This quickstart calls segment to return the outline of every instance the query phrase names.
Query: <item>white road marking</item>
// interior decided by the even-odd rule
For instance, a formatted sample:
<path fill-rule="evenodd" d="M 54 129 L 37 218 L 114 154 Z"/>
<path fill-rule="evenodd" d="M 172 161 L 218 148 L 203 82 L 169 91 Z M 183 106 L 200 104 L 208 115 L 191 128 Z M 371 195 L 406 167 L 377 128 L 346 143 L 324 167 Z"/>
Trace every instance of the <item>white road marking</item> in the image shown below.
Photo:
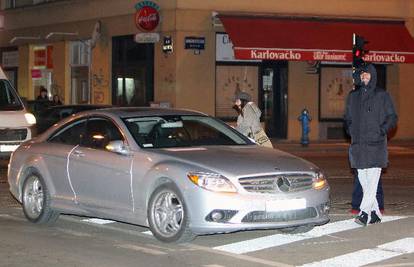
<path fill-rule="evenodd" d="M 152 236 L 153 235 L 151 231 L 145 231 L 141 233 L 144 234 Z"/>
<path fill-rule="evenodd" d="M 130 249 L 136 251 L 142 252 L 142 253 L 154 255 L 158 256 L 163 255 L 167 255 L 167 253 L 162 251 L 149 248 L 138 246 L 130 244 L 118 244 L 120 245 L 115 245 L 116 247 L 121 248 Z"/>
<path fill-rule="evenodd" d="M 81 221 L 86 222 L 98 224 L 102 224 L 100 225 L 112 223 L 116 222 L 111 220 L 107 220 L 96 218 L 90 218 L 88 219 L 84 219 Z"/>
<path fill-rule="evenodd" d="M 211 265 L 203 265 L 203 267 L 226 267 L 222 265 L 213 264 Z"/>
<path fill-rule="evenodd" d="M 242 254 L 284 245 L 299 241 L 313 238 L 317 238 L 323 236 L 335 233 L 354 229 L 362 227 L 354 222 L 354 219 L 350 219 L 326 224 L 321 226 L 316 227 L 312 230 L 306 233 L 294 235 L 284 234 L 277 234 L 253 239 L 229 244 L 220 246 L 214 247 L 214 249 L 228 252 L 238 254 Z M 382 222 L 387 222 L 407 218 L 402 216 L 385 216 L 382 218 Z"/>
<path fill-rule="evenodd" d="M 357 267 L 378 262 L 406 254 L 410 253 L 414 253 L 414 238 L 406 238 L 384 244 L 377 247 L 373 249 L 365 249 L 335 257 L 317 262 L 302 265 L 302 267 L 322 267 L 326 266 L 335 267 L 341 267 L 350 266 Z"/>

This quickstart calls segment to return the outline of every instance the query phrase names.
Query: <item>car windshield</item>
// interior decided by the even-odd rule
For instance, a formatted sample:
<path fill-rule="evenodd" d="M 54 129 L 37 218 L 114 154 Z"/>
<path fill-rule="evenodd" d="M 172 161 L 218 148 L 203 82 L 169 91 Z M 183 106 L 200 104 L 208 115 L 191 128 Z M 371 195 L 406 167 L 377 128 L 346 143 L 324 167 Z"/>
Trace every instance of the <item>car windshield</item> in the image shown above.
<path fill-rule="evenodd" d="M 23 106 L 20 100 L 14 90 L 10 84 L 7 80 L 0 80 L 0 110 L 3 111 L 11 111 L 22 110 Z"/>
<path fill-rule="evenodd" d="M 133 137 L 140 147 L 145 148 L 160 148 L 183 147 L 199 146 L 220 145 L 249 145 L 253 144 L 249 139 L 219 120 L 206 116 L 182 115 L 184 116 L 164 116 L 136 117 L 123 119 Z"/>

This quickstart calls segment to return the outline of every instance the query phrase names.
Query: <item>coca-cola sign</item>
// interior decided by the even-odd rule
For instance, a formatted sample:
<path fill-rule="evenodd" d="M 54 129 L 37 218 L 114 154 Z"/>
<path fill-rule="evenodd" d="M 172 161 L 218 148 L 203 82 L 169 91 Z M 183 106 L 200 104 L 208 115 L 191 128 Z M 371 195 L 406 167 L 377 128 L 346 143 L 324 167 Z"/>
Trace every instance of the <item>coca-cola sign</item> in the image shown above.
<path fill-rule="evenodd" d="M 149 1 L 144 1 L 137 3 L 135 6 L 136 10 L 135 17 L 135 24 L 138 29 L 142 31 L 149 32 L 150 32 L 156 29 L 158 25 L 160 20 L 159 11 L 159 6 L 153 2 Z"/>

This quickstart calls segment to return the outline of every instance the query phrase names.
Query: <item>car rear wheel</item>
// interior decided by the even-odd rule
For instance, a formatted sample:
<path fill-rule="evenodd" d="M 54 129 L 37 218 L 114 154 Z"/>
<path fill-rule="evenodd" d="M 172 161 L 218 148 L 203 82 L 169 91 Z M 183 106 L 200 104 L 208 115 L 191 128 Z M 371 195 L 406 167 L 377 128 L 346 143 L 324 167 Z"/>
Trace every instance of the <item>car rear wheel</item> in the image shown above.
<path fill-rule="evenodd" d="M 25 215 L 28 220 L 34 223 L 43 224 L 50 224 L 55 222 L 59 216 L 59 213 L 51 209 L 50 204 L 50 195 L 42 177 L 36 173 L 30 173 L 26 179 L 23 185 L 23 193 L 22 197 L 23 211 Z"/>
<path fill-rule="evenodd" d="M 187 242 L 192 240 L 196 237 L 189 228 L 189 217 L 186 205 L 181 194 L 174 184 L 170 183 L 166 183 L 158 187 L 153 193 L 150 198 L 148 208 L 148 219 L 150 230 L 157 239 L 164 242 Z"/>
<path fill-rule="evenodd" d="M 296 234 L 305 233 L 311 231 L 314 227 L 314 225 L 301 225 L 303 226 L 298 226 L 286 228 L 277 229 L 281 232 L 287 234 Z"/>

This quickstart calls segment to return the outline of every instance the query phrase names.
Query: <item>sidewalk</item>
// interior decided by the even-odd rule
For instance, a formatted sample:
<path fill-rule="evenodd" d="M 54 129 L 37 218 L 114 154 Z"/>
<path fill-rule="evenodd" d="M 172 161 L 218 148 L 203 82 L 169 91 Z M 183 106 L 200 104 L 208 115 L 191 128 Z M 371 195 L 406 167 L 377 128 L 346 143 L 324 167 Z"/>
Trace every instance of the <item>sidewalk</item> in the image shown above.
<path fill-rule="evenodd" d="M 278 140 L 273 139 L 272 142 L 275 148 L 295 155 L 306 159 L 315 164 L 322 169 L 329 179 L 352 179 L 353 175 L 348 162 L 348 156 L 349 142 L 335 141 L 312 142 L 307 146 L 302 146 L 299 141 L 295 142 L 290 141 Z M 390 162 L 388 168 L 383 171 L 382 178 L 389 181 L 393 180 L 395 181 L 399 180 L 404 183 L 407 182 L 413 183 L 414 179 L 414 140 L 391 140 L 388 145 L 389 157 Z"/>
<path fill-rule="evenodd" d="M 300 140 L 294 141 L 287 141 L 283 140 L 271 139 L 272 142 L 275 148 L 288 152 L 317 152 L 341 152 L 348 153 L 348 149 L 350 144 L 351 143 L 340 140 L 326 141 L 311 141 L 308 146 L 303 146 L 300 144 Z M 410 140 L 390 140 L 388 144 L 388 148 L 391 152 L 398 151 L 410 153 L 414 153 L 414 139 Z"/>

